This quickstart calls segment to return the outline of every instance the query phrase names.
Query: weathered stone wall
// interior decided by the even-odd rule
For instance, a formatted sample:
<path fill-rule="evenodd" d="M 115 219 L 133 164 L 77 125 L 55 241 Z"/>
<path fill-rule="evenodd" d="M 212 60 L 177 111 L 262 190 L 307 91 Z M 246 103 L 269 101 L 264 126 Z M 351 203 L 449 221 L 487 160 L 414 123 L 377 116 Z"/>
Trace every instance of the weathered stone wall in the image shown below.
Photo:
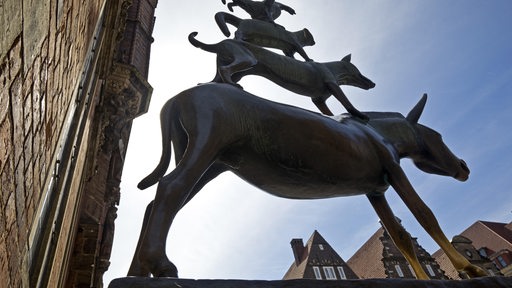
<path fill-rule="evenodd" d="M 48 186 L 58 176 L 53 172 L 58 171 L 58 156 L 65 130 L 68 113 L 76 104 L 76 98 L 89 51 L 105 0 L 76 0 L 72 1 L 54 0 L 2 0 L 0 4 L 0 25 L 1 29 L 0 48 L 0 183 L 1 190 L 0 201 L 0 275 L 1 283 L 7 287 L 29 287 L 30 251 L 35 233 L 33 229 L 43 206 Z"/>

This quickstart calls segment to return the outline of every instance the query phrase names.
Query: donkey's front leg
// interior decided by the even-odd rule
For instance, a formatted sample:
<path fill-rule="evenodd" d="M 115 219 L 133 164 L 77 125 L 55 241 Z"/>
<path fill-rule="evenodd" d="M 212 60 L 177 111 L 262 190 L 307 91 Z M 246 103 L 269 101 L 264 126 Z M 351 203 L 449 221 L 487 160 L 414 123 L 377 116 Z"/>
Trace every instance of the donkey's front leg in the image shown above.
<path fill-rule="evenodd" d="M 465 273 L 470 277 L 478 277 L 487 276 L 487 273 L 481 268 L 472 264 L 454 248 L 441 229 L 437 220 L 430 209 L 422 200 L 418 195 L 407 178 L 405 174 L 398 164 L 397 164 L 389 169 L 389 182 L 401 198 L 420 224 L 426 231 L 436 242 L 441 247 L 457 270 Z"/>
<path fill-rule="evenodd" d="M 421 266 L 415 253 L 412 241 L 410 235 L 396 219 L 383 194 L 380 193 L 366 195 L 370 201 L 370 202 L 377 213 L 383 225 L 396 246 L 412 267 L 418 279 L 429 279 L 429 278 Z"/>

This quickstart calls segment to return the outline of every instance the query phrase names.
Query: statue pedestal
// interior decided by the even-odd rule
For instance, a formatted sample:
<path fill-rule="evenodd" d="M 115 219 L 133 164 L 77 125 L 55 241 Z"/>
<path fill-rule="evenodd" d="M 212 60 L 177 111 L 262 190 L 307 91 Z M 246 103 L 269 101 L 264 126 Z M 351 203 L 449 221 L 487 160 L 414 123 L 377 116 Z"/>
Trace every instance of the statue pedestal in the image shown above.
<path fill-rule="evenodd" d="M 512 287 L 512 278 L 508 277 L 490 277 L 478 278 L 467 280 L 426 280 L 404 279 L 373 279 L 351 280 L 317 280 L 307 279 L 285 280 L 268 281 L 258 280 L 199 280 L 172 278 L 156 278 L 134 277 L 128 277 L 115 279 L 109 284 L 108 288 L 213 288 L 316 288 L 407 288 L 411 287 L 418 288 L 508 288 Z"/>

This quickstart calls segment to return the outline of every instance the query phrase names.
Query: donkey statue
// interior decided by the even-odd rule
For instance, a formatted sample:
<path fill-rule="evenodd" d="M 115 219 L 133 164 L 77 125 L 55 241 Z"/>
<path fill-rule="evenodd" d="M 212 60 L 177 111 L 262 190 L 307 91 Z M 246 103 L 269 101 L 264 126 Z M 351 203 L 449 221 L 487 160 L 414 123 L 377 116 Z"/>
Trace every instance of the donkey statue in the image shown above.
<path fill-rule="evenodd" d="M 410 236 L 396 219 L 385 198 L 385 192 L 391 185 L 418 221 L 446 253 L 456 268 L 471 277 L 487 275 L 485 271 L 473 265 L 456 251 L 442 231 L 434 215 L 418 195 L 400 166 L 400 159 L 406 157 L 411 158 L 418 168 L 425 172 L 449 176 L 461 181 L 468 179 L 469 171 L 464 161 L 456 157 L 443 142 L 439 133 L 417 122 L 426 102 L 426 94 L 405 118 L 400 113 L 368 112 L 369 121 L 365 122 L 356 117 L 346 115 L 340 119 L 335 119 L 300 108 L 277 103 L 255 96 L 232 85 L 221 83 L 210 83 L 200 85 L 180 93 L 168 101 L 161 110 L 161 122 L 163 149 L 160 162 L 152 173 L 137 185 L 142 190 L 158 182 L 156 197 L 148 206 L 136 251 L 128 275 L 137 276 L 178 277 L 177 267 L 166 256 L 165 248 L 168 232 L 175 216 L 207 183 L 225 171 L 230 171 L 260 189 L 276 196 L 294 199 L 316 199 L 343 196 L 366 195 L 394 242 L 412 266 L 418 278 L 428 279 L 415 254 Z M 164 176 L 171 160 L 171 141 L 175 150 L 176 168 L 170 173 Z"/>

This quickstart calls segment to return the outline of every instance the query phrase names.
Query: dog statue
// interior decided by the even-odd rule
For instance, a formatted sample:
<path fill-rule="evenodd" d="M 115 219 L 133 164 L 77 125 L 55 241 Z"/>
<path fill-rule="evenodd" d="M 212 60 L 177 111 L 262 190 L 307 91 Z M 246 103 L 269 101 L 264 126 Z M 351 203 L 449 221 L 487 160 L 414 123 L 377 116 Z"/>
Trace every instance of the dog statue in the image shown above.
<path fill-rule="evenodd" d="M 286 56 L 292 57 L 297 52 L 307 61 L 312 61 L 303 49 L 304 46 L 311 46 L 315 44 L 314 38 L 307 28 L 296 32 L 290 32 L 279 26 L 264 21 L 252 19 L 242 19 L 228 13 L 222 12 L 215 13 L 216 22 L 223 33 L 227 38 L 231 35 L 226 23 L 230 24 L 238 28 L 235 34 L 235 39 L 245 41 L 259 46 L 273 48 L 282 50 Z"/>
<path fill-rule="evenodd" d="M 372 88 L 376 85 L 369 79 L 361 74 L 355 65 L 350 62 L 352 56 L 348 55 L 340 61 L 320 63 L 312 61 L 305 62 L 281 55 L 247 42 L 234 39 L 227 39 L 215 44 L 205 44 L 196 39 L 197 32 L 192 32 L 188 37 L 191 44 L 206 51 L 217 54 L 217 73 L 212 82 L 228 83 L 240 87 L 237 83 L 241 78 L 247 75 L 256 75 L 264 77 L 284 88 L 298 94 L 311 97 L 313 102 L 321 112 L 327 115 L 333 115 L 325 102 L 332 94 L 342 104 L 349 113 L 364 120 L 369 119 L 353 106 L 338 85 L 350 85 L 367 90 Z"/>

